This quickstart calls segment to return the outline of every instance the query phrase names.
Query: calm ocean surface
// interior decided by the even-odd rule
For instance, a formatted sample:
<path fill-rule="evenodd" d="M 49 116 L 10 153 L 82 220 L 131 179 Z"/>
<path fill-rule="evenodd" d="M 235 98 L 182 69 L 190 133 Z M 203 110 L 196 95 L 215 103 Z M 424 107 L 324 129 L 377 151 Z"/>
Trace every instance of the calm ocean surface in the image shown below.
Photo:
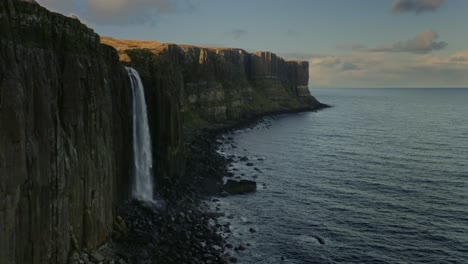
<path fill-rule="evenodd" d="M 245 179 L 255 178 L 259 185 L 258 193 L 220 199 L 220 207 L 228 216 L 220 222 L 230 222 L 233 235 L 227 240 L 235 246 L 250 244 L 245 251 L 234 255 L 243 263 L 468 263 L 468 89 L 318 89 L 311 92 L 321 101 L 336 107 L 319 112 L 275 117 L 255 128 L 233 133 L 236 149 L 226 146 L 221 150 L 228 155 L 247 156 L 260 172 L 240 161 L 234 164 L 236 176 L 243 174 Z M 248 232 L 252 226 L 257 232 Z"/>

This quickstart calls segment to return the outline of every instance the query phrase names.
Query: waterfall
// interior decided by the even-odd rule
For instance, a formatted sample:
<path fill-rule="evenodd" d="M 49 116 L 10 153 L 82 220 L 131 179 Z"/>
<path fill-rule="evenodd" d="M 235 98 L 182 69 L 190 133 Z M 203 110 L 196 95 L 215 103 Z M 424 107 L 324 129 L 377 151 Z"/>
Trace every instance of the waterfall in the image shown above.
<path fill-rule="evenodd" d="M 135 69 L 126 67 L 131 82 L 131 86 L 133 94 L 133 137 L 134 163 L 132 197 L 136 199 L 143 200 L 152 201 L 153 197 L 152 158 L 152 153 L 151 140 L 148 122 L 147 107 L 144 92 L 144 88 L 139 74 Z"/>

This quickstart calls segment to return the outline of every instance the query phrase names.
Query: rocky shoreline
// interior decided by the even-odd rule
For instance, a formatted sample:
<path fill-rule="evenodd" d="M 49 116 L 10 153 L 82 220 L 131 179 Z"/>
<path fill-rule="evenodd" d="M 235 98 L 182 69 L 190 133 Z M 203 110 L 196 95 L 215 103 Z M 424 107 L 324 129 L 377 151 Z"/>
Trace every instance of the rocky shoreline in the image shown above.
<path fill-rule="evenodd" d="M 108 243 L 95 252 L 85 251 L 72 253 L 68 262 L 72 264 L 87 263 L 116 263 L 120 264 L 143 263 L 238 263 L 237 257 L 231 252 L 241 252 L 248 248 L 248 244 L 231 245 L 225 241 L 231 234 L 230 223 L 219 224 L 217 218 L 226 216 L 216 204 L 219 197 L 256 191 L 250 186 L 256 182 L 239 179 L 233 180 L 233 175 L 228 169 L 233 162 L 250 163 L 242 157 L 225 157 L 218 152 L 222 145 L 235 146 L 232 138 L 226 135 L 236 130 L 252 128 L 262 121 L 264 117 L 285 114 L 292 114 L 300 111 L 293 112 L 280 112 L 254 117 L 239 123 L 225 124 L 205 129 L 186 131 L 186 140 L 185 144 L 189 153 L 187 172 L 184 179 L 162 187 L 161 198 L 153 203 L 137 201 L 129 201 L 119 208 L 112 241 Z M 234 182 L 240 183 L 245 181 L 250 185 L 247 191 L 230 191 L 230 185 Z M 311 111 L 317 111 L 330 106 L 325 105 Z M 255 229 L 251 228 L 250 233 L 256 233 Z M 224 178 L 228 179 L 228 184 L 224 184 Z"/>

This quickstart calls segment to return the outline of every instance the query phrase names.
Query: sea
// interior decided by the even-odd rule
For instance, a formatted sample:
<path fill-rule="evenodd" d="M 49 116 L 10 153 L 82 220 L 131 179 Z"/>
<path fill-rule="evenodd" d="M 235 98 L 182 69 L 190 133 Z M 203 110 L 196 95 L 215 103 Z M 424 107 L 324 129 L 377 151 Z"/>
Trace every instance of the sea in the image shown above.
<path fill-rule="evenodd" d="M 334 107 L 320 111 L 271 117 L 251 128 L 236 131 L 224 136 L 233 138 L 234 144 L 221 145 L 219 152 L 227 156 L 234 156 L 235 162 L 229 167 L 235 178 L 256 180 L 258 188 L 256 193 L 231 196 L 215 200 L 215 206 L 227 215 L 219 219 L 221 224 L 227 224 L 231 232 L 226 239 L 234 248 L 243 245 L 245 249 L 232 250 L 228 253 L 242 263 L 290 263 L 294 264 L 313 263 L 468 263 L 468 89 L 313 89 L 312 93 L 320 101 Z M 249 161 L 239 161 L 244 155 Z M 246 166 L 250 162 L 255 166 Z"/>

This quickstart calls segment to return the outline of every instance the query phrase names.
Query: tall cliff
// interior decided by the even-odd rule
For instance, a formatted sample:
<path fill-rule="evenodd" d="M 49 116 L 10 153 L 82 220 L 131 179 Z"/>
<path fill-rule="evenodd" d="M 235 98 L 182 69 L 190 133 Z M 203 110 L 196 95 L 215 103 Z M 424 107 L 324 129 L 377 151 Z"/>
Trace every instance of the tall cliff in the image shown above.
<path fill-rule="evenodd" d="M 152 77 L 158 76 L 163 79 L 168 80 L 172 78 L 175 86 L 167 87 L 179 91 L 178 95 L 182 119 L 186 127 L 202 127 L 216 124 L 242 120 L 254 116 L 276 112 L 289 111 L 310 110 L 319 108 L 323 106 L 310 93 L 308 89 L 309 74 L 308 61 L 287 61 L 270 52 L 261 52 L 249 53 L 242 49 L 226 48 L 210 48 L 162 43 L 154 41 L 142 41 L 120 40 L 107 37 L 101 37 L 102 42 L 116 48 L 123 62 L 145 72 L 149 72 Z M 173 69 L 172 74 L 161 75 L 153 61 L 166 61 L 166 67 Z M 147 64 L 150 59 L 153 63 Z"/>
<path fill-rule="evenodd" d="M 9 0 L 1 0 L 0 5 L 0 262 L 5 264 L 16 263 L 65 263 L 70 248 L 93 248 L 107 241 L 112 232 L 116 206 L 124 199 L 127 193 L 131 156 L 131 97 L 127 75 L 114 49 L 100 43 L 99 36 L 78 21 L 50 12 L 36 4 Z"/>
<path fill-rule="evenodd" d="M 222 48 L 207 48 L 154 42 L 126 41 L 100 37 L 77 20 L 47 11 L 32 1 L 2 0 L 0 4 L 0 259 L 2 264 L 25 263 L 65 263 L 70 250 L 93 249 L 108 241 L 112 233 L 117 207 L 128 197 L 132 162 L 132 96 L 127 74 L 123 65 L 131 66 L 138 70 L 144 82 L 152 139 L 155 174 L 158 191 L 164 195 L 171 195 L 171 188 L 183 179 L 187 156 L 183 128 L 199 128 L 234 122 L 256 116 L 276 112 L 318 109 L 322 106 L 308 91 L 308 62 L 284 61 L 274 54 L 266 52 L 250 53 L 240 49 Z"/>

